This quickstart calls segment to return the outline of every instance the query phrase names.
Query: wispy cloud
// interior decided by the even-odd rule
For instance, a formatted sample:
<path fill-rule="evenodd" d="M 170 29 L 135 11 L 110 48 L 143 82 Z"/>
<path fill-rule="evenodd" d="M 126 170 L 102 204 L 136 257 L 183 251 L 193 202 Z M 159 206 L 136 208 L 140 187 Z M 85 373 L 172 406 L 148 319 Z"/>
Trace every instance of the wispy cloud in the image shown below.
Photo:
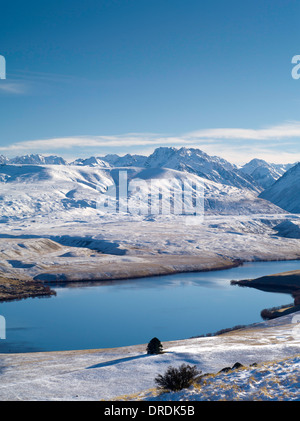
<path fill-rule="evenodd" d="M 192 147 L 199 148 L 212 155 L 219 155 L 232 162 L 243 163 L 255 157 L 264 159 L 270 162 L 279 162 L 283 163 L 300 161 L 300 122 L 294 121 L 265 128 L 257 129 L 229 128 L 208 129 L 196 131 L 176 136 L 168 134 L 146 133 L 129 133 L 120 135 L 100 136 L 79 136 L 61 137 L 46 139 L 28 140 L 0 147 L 2 153 L 46 152 L 61 151 L 75 152 L 85 151 L 85 155 L 89 149 L 93 153 L 106 153 L 115 152 L 120 154 L 128 152 L 129 147 L 137 153 L 148 152 L 159 146 Z"/>
<path fill-rule="evenodd" d="M 210 129 L 202 130 L 197 131 L 189 133 L 185 136 L 192 138 L 202 139 L 209 138 L 217 139 L 246 140 L 261 140 L 280 139 L 289 138 L 300 137 L 300 122 L 296 121 L 291 121 L 283 124 L 260 129 L 227 128 Z"/>
<path fill-rule="evenodd" d="M 96 82 L 82 77 L 52 73 L 25 71 L 19 70 L 10 73 L 6 80 L 0 80 L 0 93 L 5 94 L 22 95 L 26 94 L 41 95 L 53 92 L 53 88 L 57 89 L 63 87 L 72 85 L 75 88 L 79 86 L 94 86 Z"/>
<path fill-rule="evenodd" d="M 0 93 L 10 94 L 17 95 L 23 95 L 27 93 L 28 91 L 28 85 L 22 82 L 16 81 L 12 81 L 2 80 L 4 81 L 0 81 Z"/>
<path fill-rule="evenodd" d="M 106 136 L 80 136 L 56 138 L 26 141 L 20 142 L 7 146 L 0 147 L 0 151 L 27 150 L 37 149 L 44 150 L 65 149 L 69 149 L 75 147 L 80 147 L 84 148 L 91 147 L 125 147 L 149 145 L 172 144 L 181 144 L 185 142 L 182 138 L 170 137 L 166 138 L 162 137 L 154 138 L 150 136 L 145 136 L 141 134 L 137 135 L 133 134 L 124 134 L 126 135 Z"/>

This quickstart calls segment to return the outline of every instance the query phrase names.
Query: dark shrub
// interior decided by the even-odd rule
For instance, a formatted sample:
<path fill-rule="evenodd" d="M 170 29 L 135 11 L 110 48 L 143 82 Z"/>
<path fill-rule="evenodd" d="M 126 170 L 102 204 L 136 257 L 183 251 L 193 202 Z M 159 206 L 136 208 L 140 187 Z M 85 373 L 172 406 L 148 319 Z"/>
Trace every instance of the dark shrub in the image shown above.
<path fill-rule="evenodd" d="M 274 314 L 269 310 L 267 309 L 265 309 L 261 311 L 261 316 L 263 320 L 269 320 L 274 318 Z"/>
<path fill-rule="evenodd" d="M 226 373 L 232 370 L 232 368 L 230 367 L 225 367 L 221 369 L 218 373 L 224 373 L 222 372 Z"/>
<path fill-rule="evenodd" d="M 300 305 L 300 291 L 298 290 L 296 291 L 292 294 L 292 295 L 294 299 L 294 306 L 296 306 Z"/>
<path fill-rule="evenodd" d="M 196 377 L 202 373 L 196 369 L 196 366 L 192 366 L 183 364 L 178 368 L 174 368 L 176 367 L 169 366 L 167 370 L 163 375 L 159 375 L 155 378 L 155 382 L 159 388 L 165 390 L 176 391 L 180 390 L 184 388 L 188 388 Z"/>
<path fill-rule="evenodd" d="M 162 353 L 163 347 L 159 339 L 155 337 L 154 338 L 153 337 L 149 343 L 148 342 L 147 349 L 147 354 L 158 354 Z"/>
<path fill-rule="evenodd" d="M 237 362 L 232 366 L 232 370 L 234 370 L 239 369 L 244 367 L 241 363 Z"/>

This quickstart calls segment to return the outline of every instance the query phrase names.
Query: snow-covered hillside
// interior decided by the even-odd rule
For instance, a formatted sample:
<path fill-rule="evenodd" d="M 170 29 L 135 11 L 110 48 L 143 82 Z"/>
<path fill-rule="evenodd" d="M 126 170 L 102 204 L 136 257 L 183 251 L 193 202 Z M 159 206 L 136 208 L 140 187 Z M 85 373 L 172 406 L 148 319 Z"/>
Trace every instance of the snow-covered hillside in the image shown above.
<path fill-rule="evenodd" d="M 265 199 L 290 212 L 299 213 L 300 211 L 300 162 L 291 168 L 270 187 L 261 193 L 259 197 Z"/>
<path fill-rule="evenodd" d="M 170 392 L 160 393 L 156 391 L 145 392 L 140 394 L 136 394 L 133 400 L 156 401 L 299 401 L 299 392 L 300 380 L 299 376 L 300 364 L 300 353 L 298 356 L 277 360 L 279 361 L 257 364 L 248 367 L 246 366 L 227 372 L 216 373 L 201 376 L 187 389 L 182 390 L 178 392 Z"/>
<path fill-rule="evenodd" d="M 83 220 L 92 216 L 102 215 L 96 204 L 106 197 L 105 195 L 106 189 L 118 182 L 119 171 L 126 171 L 128 180 L 132 182 L 139 180 L 144 182 L 139 189 L 131 189 L 129 196 L 130 213 L 134 213 L 137 197 L 142 205 L 147 206 L 149 193 L 156 195 L 161 194 L 160 202 L 162 207 L 153 212 L 151 207 L 145 209 L 144 214 L 158 214 L 163 208 L 168 215 L 171 211 L 170 204 L 171 191 L 175 189 L 177 193 L 176 197 L 181 201 L 182 185 L 187 182 L 190 186 L 204 186 L 204 208 L 206 214 L 222 214 L 235 215 L 259 213 L 271 214 L 282 213 L 281 209 L 267 201 L 257 197 L 257 193 L 251 189 L 241 188 L 219 183 L 185 172 L 160 168 L 151 168 L 145 169 L 133 167 L 108 168 L 99 166 L 73 165 L 39 165 L 4 165 L 0 167 L 0 185 L 1 189 L 0 212 L 0 220 L 4 222 L 10 219 L 18 219 L 24 223 L 29 218 L 46 217 L 52 219 L 58 219 L 61 223 L 66 220 L 74 219 Z M 194 188 L 194 193 L 203 196 L 203 192 Z M 179 202 L 177 208 L 181 207 Z"/>
<path fill-rule="evenodd" d="M 51 165 L 47 166 L 43 165 L 5 165 L 0 168 L 0 183 L 1 189 L 0 214 L 3 222 L 11 218 L 20 220 L 24 222 L 28 218 L 46 216 L 50 218 L 58 218 L 62 221 L 71 216 L 67 213 L 72 213 L 72 210 L 82 208 L 95 209 L 97 197 L 100 193 L 95 188 L 104 191 L 107 186 L 112 183 L 111 178 L 99 169 L 95 170 L 89 167 L 75 167 L 60 165 Z"/>

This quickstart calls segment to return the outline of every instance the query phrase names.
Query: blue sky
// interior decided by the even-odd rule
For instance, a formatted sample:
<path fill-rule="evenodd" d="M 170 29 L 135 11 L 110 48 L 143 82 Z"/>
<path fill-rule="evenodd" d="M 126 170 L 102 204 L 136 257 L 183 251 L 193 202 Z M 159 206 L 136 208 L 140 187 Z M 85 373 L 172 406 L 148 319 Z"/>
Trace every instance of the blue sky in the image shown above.
<path fill-rule="evenodd" d="M 248 161 L 255 156 L 274 162 L 294 162 L 300 160 L 300 81 L 291 77 L 292 57 L 300 53 L 300 35 L 299 30 L 300 2 L 296 0 L 88 0 L 12 1 L 1 4 L 0 29 L 0 54 L 6 58 L 6 80 L 0 80 L 0 153 L 10 157 L 29 153 L 56 154 L 69 159 L 109 153 L 149 153 L 159 146 L 194 146 L 237 163 Z"/>

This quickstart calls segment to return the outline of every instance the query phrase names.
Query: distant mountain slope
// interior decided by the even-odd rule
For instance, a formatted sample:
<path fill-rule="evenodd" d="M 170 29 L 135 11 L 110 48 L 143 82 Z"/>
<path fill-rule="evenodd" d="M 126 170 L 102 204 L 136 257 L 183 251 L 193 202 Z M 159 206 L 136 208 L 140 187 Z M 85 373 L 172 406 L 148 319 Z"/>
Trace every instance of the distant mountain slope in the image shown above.
<path fill-rule="evenodd" d="M 253 159 L 242 167 L 240 171 L 252 177 L 259 185 L 265 189 L 269 187 L 285 173 L 289 169 L 296 164 L 275 164 L 269 163 L 261 159 Z"/>
<path fill-rule="evenodd" d="M 300 162 L 291 168 L 280 178 L 270 187 L 261 193 L 259 197 L 268 200 L 273 203 L 290 212 L 296 213 L 300 213 Z"/>
<path fill-rule="evenodd" d="M 147 156 L 133 154 L 133 155 L 129 154 L 125 154 L 127 155 L 121 157 L 115 154 L 113 155 L 107 155 L 101 158 L 102 159 L 107 162 L 111 165 L 117 167 L 127 167 L 131 166 L 140 167 L 144 167 L 145 162 L 147 158 Z"/>
<path fill-rule="evenodd" d="M 10 160 L 6 157 L 2 155 L 0 155 L 0 165 L 3 165 L 8 163 L 9 161 Z"/>
<path fill-rule="evenodd" d="M 129 166 L 143 167 L 145 161 L 147 157 L 140 155 L 132 155 L 128 154 L 122 157 L 113 153 L 112 155 L 108 155 L 101 157 L 96 157 L 92 156 L 92 157 L 85 159 L 80 158 L 70 163 L 70 165 L 94 166 L 98 166 L 103 168 L 118 167 L 131 167 Z"/>
<path fill-rule="evenodd" d="M 79 158 L 74 161 L 69 165 L 88 166 L 106 168 L 110 168 L 110 167 L 109 163 L 105 161 L 100 158 L 94 157 L 92 155 L 92 157 L 85 159 Z"/>

